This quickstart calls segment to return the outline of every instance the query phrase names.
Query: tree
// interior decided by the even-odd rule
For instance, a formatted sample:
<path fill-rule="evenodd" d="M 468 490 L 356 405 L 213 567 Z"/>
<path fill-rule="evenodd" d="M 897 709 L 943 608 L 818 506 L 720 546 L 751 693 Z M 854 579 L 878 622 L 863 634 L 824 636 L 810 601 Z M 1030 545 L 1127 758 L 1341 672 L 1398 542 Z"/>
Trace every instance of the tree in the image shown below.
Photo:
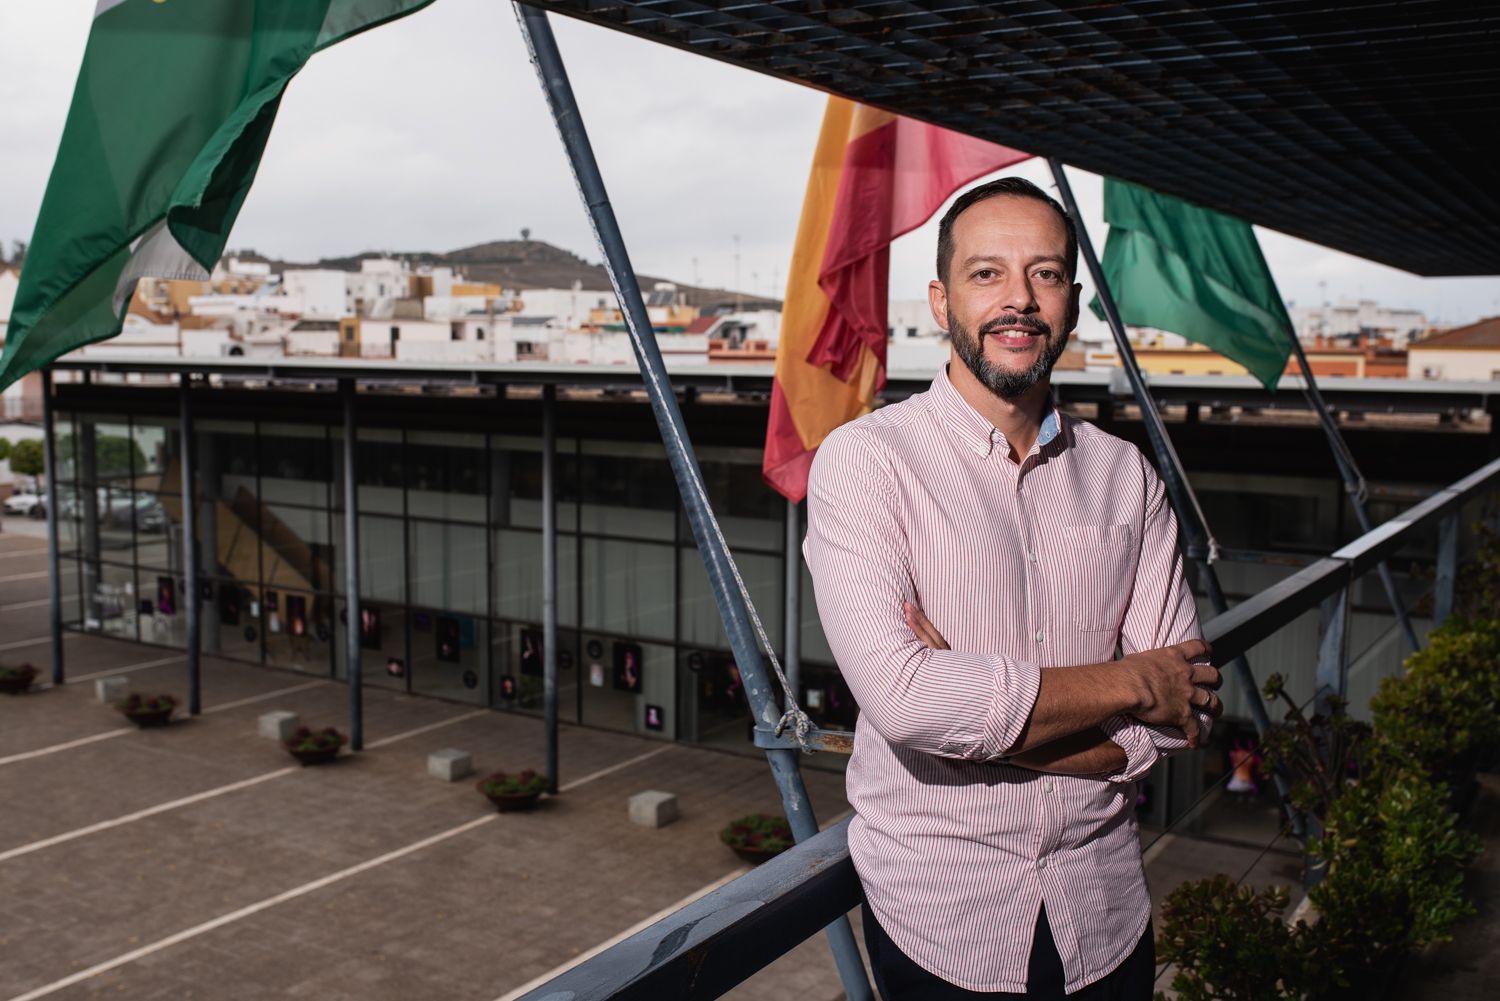
<path fill-rule="evenodd" d="M 15 240 L 12 244 L 11 264 L 18 268 L 23 264 L 28 250 L 28 245 L 27 241 L 21 240 Z"/>
<path fill-rule="evenodd" d="M 531 232 L 530 228 L 523 227 L 520 232 L 523 241 L 529 241 Z"/>
<path fill-rule="evenodd" d="M 24 476 L 34 476 L 42 474 L 45 465 L 43 443 L 38 439 L 24 439 L 17 442 L 11 447 L 9 456 L 10 466 L 14 473 Z"/>
<path fill-rule="evenodd" d="M 8 458 L 11 451 L 11 444 L 9 440 L 0 436 L 0 462 Z"/>

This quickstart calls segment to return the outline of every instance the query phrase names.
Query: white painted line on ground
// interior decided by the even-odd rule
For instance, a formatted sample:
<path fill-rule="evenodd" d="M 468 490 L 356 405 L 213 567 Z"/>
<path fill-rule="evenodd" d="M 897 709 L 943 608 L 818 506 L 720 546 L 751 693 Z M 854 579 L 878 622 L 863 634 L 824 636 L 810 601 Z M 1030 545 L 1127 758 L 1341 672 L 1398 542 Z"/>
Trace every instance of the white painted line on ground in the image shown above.
<path fill-rule="evenodd" d="M 597 771 L 589 775 L 559 787 L 559 793 L 569 791 L 625 768 L 673 749 L 678 745 L 668 744 L 658 748 Z"/>
<path fill-rule="evenodd" d="M 135 731 L 135 727 L 123 727 L 66 742 L 8 756 L 0 757 L 0 766 L 47 755 L 130 733 Z M 329 683 L 324 681 L 314 681 L 206 708 L 202 711 L 207 714 L 226 710 L 323 685 Z"/>
<path fill-rule="evenodd" d="M 0 583 L 36 579 L 49 576 L 50 570 L 43 570 L 9 575 L 5 576 L 0 576 Z"/>
<path fill-rule="evenodd" d="M 489 710 L 485 709 L 480 709 L 388 737 L 366 744 L 366 749 L 375 749 L 411 737 L 479 716 L 488 714 Z"/>
<path fill-rule="evenodd" d="M 46 755 L 120 736 L 134 731 L 135 727 L 125 727 L 95 734 L 74 740 L 0 758 L 0 765 L 5 765 Z"/>
<path fill-rule="evenodd" d="M 299 684 L 276 690 L 205 708 L 203 714 L 208 714 L 227 710 L 293 693 L 327 685 L 328 681 L 319 680 Z"/>
<path fill-rule="evenodd" d="M 491 822 L 498 817 L 497 813 L 484 816 L 395 850 L 186 929 L 63 978 L 13 997 L 8 1001 L 33 1001 L 175 945 L 408 855 Z"/>
<path fill-rule="evenodd" d="M 301 765 L 293 765 L 223 786 L 217 787 L 108 820 L 100 822 L 0 852 L 0 863 L 5 861 L 102 831 L 239 790 L 301 770 Z"/>
<path fill-rule="evenodd" d="M 178 654 L 170 656 L 76 676 L 65 678 L 65 684 L 74 684 L 83 683 L 88 681 L 163 665 L 177 661 L 183 660 L 185 655 Z"/>
<path fill-rule="evenodd" d="M 43 635 L 27 639 L 0 644 L 0 651 L 8 650 L 48 643 L 51 637 L 48 633 Z M 66 641 L 70 640 L 80 634 L 65 631 L 62 638 Z"/>
<path fill-rule="evenodd" d="M 50 598 L 23 602 L 12 603 L 0 605 L 0 613 L 2 613 L 43 606 L 50 606 L 51 602 Z"/>
<path fill-rule="evenodd" d="M 45 555 L 48 551 L 46 547 L 31 547 L 27 548 L 0 551 L 0 559 L 22 556 L 26 556 Z"/>
<path fill-rule="evenodd" d="M 728 873 L 676 902 L 645 918 L 621 932 L 500 997 L 497 1001 L 514 1001 L 534 989 L 588 960 L 682 908 L 749 872 L 750 866 L 743 866 Z"/>
<path fill-rule="evenodd" d="M 175 809 L 207 800 L 286 775 L 300 771 L 301 766 L 294 765 L 215 788 L 118 817 L 0 852 L 0 863 L 17 857 Z M 489 710 L 477 710 L 451 719 L 386 738 L 378 744 L 387 745 L 444 725 L 484 713 Z M 665 747 L 604 770 L 573 783 L 577 786 L 632 763 L 671 748 Z M 378 745 L 370 744 L 366 749 L 372 749 Z"/>

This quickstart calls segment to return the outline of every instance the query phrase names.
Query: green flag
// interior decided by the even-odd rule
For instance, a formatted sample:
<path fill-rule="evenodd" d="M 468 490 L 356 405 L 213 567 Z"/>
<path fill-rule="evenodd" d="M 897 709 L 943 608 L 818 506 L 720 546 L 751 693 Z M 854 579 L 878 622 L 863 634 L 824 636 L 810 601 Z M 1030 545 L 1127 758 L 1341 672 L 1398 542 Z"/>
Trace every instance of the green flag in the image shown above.
<path fill-rule="evenodd" d="M 286 85 L 315 51 L 424 6 L 432 0 L 99 0 L 57 157 L 28 249 L 0 359 L 0 389 L 76 347 L 118 334 L 139 277 L 206 279 L 221 254 L 256 171 Z"/>
<path fill-rule="evenodd" d="M 1124 323 L 1170 331 L 1214 350 L 1245 367 L 1269 389 L 1275 389 L 1291 352 L 1292 325 L 1250 224 L 1135 185 L 1106 177 L 1104 185 L 1104 219 L 1111 225 L 1101 265 Z M 1103 318 L 1097 297 L 1090 307 Z"/>

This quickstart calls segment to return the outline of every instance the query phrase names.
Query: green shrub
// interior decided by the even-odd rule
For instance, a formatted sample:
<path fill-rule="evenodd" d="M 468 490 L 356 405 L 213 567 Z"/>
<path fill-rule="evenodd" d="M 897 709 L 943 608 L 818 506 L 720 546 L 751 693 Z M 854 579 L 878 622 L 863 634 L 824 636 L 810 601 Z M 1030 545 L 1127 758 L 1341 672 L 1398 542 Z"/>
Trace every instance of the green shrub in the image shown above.
<path fill-rule="evenodd" d="M 321 730 L 315 731 L 307 727 L 301 727 L 283 743 L 290 752 L 310 752 L 341 748 L 347 740 L 335 727 L 327 727 Z"/>
<path fill-rule="evenodd" d="M 1282 916 L 1289 902 L 1288 890 L 1280 886 L 1261 890 L 1238 886 L 1226 875 L 1179 885 L 1163 902 L 1162 928 L 1156 942 L 1157 962 L 1178 965 L 1171 987 L 1181 1001 L 1291 1001 L 1323 987 L 1328 979 L 1310 944 L 1310 929 L 1304 921 L 1289 928 Z"/>
<path fill-rule="evenodd" d="M 720 841 L 733 848 L 748 848 L 775 854 L 786 850 L 794 844 L 794 838 L 788 822 L 784 816 L 764 814 L 751 814 L 733 821 L 720 832 Z"/>
<path fill-rule="evenodd" d="M 1407 658 L 1405 675 L 1385 679 L 1371 704 L 1378 738 L 1376 745 L 1376 766 L 1383 770 L 1413 770 L 1438 778 L 1466 772 L 1500 755 L 1500 620 L 1467 620 L 1455 617 L 1429 635 L 1426 647 Z"/>
<path fill-rule="evenodd" d="M 1307 849 L 1327 875 L 1309 894 L 1322 919 L 1316 927 L 1317 949 L 1331 965 L 1347 974 L 1380 967 L 1399 953 L 1450 938 L 1453 925 L 1474 910 L 1463 894 L 1463 870 L 1480 851 L 1477 836 L 1457 829 L 1457 815 L 1450 809 L 1448 788 L 1421 774 L 1386 774 L 1384 782 L 1353 786 L 1337 800 L 1327 817 L 1322 836 L 1311 841 Z"/>
<path fill-rule="evenodd" d="M 41 474 L 45 467 L 43 442 L 38 439 L 22 439 L 12 445 L 8 456 L 10 466 L 13 472 L 22 476 L 35 476 Z"/>
<path fill-rule="evenodd" d="M 529 769 L 515 774 L 510 774 L 503 772 L 496 772 L 479 781 L 478 787 L 485 796 L 513 795 L 523 794 L 528 795 L 538 794 L 545 790 L 547 783 L 547 777 Z"/>

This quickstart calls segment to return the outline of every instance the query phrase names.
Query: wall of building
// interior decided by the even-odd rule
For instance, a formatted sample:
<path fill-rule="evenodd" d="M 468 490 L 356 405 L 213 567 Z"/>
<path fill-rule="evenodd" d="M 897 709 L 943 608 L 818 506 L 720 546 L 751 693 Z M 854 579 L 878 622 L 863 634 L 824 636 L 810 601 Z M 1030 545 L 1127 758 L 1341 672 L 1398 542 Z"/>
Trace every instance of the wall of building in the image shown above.
<path fill-rule="evenodd" d="M 1408 351 L 1408 377 L 1414 379 L 1430 379 L 1500 381 L 1500 349 L 1454 347 L 1450 348 L 1422 348 L 1414 345 Z"/>

